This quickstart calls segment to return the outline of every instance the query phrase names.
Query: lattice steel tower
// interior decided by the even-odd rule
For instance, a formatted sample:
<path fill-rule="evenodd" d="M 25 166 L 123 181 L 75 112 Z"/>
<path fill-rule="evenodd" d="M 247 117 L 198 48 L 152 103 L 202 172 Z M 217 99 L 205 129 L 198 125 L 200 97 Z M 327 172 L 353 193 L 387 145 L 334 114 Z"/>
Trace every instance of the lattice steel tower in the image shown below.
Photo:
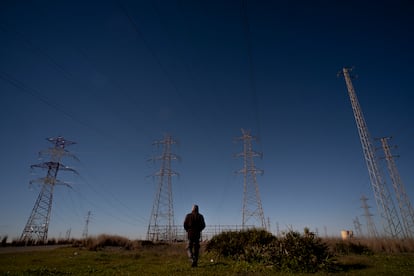
<path fill-rule="evenodd" d="M 370 179 L 376 202 L 377 207 L 384 223 L 384 229 L 385 235 L 388 235 L 392 237 L 398 237 L 403 234 L 401 224 L 395 207 L 379 167 L 372 142 L 368 130 L 365 120 L 354 89 L 352 83 L 350 75 L 351 68 L 343 68 L 342 73 L 345 79 L 347 88 L 358 130 L 366 163 L 368 170 Z"/>
<path fill-rule="evenodd" d="M 179 175 L 171 169 L 171 160 L 178 160 L 179 158 L 176 154 L 172 153 L 172 145 L 178 143 L 169 135 L 165 135 L 163 140 L 155 141 L 152 145 L 162 146 L 162 154 L 152 159 L 154 161 L 161 161 L 160 170 L 153 175 L 158 179 L 158 185 L 148 227 L 147 235 L 147 239 L 153 241 L 173 241 L 176 237 L 176 230 L 174 226 L 173 198 L 172 187 L 172 176 Z"/>
<path fill-rule="evenodd" d="M 402 181 L 396 165 L 394 161 L 388 141 L 392 137 L 384 137 L 380 139 L 385 155 L 385 159 L 387 163 L 387 166 L 391 180 L 396 196 L 397 201 L 399 206 L 405 237 L 414 238 L 414 211 L 408 196 L 406 192 L 405 187 Z"/>
<path fill-rule="evenodd" d="M 249 131 L 242 129 L 242 136 L 236 139 L 243 141 L 243 151 L 235 156 L 239 157 L 243 157 L 243 169 L 239 170 L 238 173 L 243 174 L 244 179 L 243 188 L 243 199 L 242 222 L 242 228 L 245 228 L 248 224 L 249 220 L 253 220 L 257 223 L 252 223 L 253 226 L 259 223 L 261 228 L 266 229 L 266 223 L 263 210 L 259 192 L 259 188 L 257 180 L 257 174 L 263 174 L 263 170 L 256 168 L 254 161 L 254 157 L 262 157 L 262 153 L 254 152 L 252 146 L 252 142 L 256 140 L 256 137 L 252 136 Z"/>
<path fill-rule="evenodd" d="M 379 237 L 378 236 L 378 233 L 374 222 L 372 218 L 374 216 L 370 213 L 369 208 L 371 207 L 367 204 L 368 198 L 363 195 L 361 198 L 362 206 L 361 206 L 364 211 L 364 216 L 366 220 L 366 224 L 368 237 L 375 238 Z"/>
<path fill-rule="evenodd" d="M 82 238 L 87 239 L 88 237 L 88 232 L 89 224 L 91 217 L 91 211 L 88 211 L 85 223 L 84 229 L 82 234 Z"/>
<path fill-rule="evenodd" d="M 363 236 L 361 224 L 359 221 L 359 219 L 357 216 L 353 221 L 354 226 L 356 233 L 356 234 L 358 237 L 362 237 Z"/>
<path fill-rule="evenodd" d="M 64 137 L 59 136 L 46 139 L 54 145 L 54 146 L 46 150 L 39 152 L 39 156 L 50 156 L 50 161 L 30 166 L 33 168 L 47 169 L 47 175 L 45 177 L 30 181 L 30 185 L 35 182 L 41 183 L 41 189 L 30 216 L 21 235 L 20 240 L 26 243 L 31 242 L 37 243 L 39 242 L 46 243 L 47 241 L 52 205 L 53 193 L 55 185 L 65 185 L 71 187 L 66 183 L 57 179 L 58 172 L 62 170 L 77 173 L 75 170 L 64 165 L 61 162 L 62 157 L 68 156 L 77 159 L 77 158 L 66 150 L 65 147 L 76 143 L 65 139 Z"/>

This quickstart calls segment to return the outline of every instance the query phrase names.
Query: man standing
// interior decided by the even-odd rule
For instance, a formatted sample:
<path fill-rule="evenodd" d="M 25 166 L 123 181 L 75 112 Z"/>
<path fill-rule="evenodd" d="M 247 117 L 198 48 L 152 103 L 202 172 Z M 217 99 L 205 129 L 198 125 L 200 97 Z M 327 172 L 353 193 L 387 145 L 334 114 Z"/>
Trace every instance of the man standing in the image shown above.
<path fill-rule="evenodd" d="M 199 213 L 198 205 L 193 205 L 192 212 L 186 215 L 184 222 L 184 229 L 186 230 L 187 234 L 188 241 L 187 250 L 188 257 L 190 258 L 192 263 L 192 267 L 196 267 L 197 265 L 199 255 L 200 243 L 201 232 L 205 227 L 205 223 L 203 215 Z"/>

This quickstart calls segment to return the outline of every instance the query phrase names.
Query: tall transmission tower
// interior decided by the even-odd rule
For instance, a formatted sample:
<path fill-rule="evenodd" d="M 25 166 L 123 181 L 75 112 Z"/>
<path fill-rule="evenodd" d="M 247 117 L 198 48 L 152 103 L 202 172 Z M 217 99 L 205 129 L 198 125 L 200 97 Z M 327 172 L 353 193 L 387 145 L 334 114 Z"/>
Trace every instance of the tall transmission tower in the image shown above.
<path fill-rule="evenodd" d="M 395 207 L 381 172 L 379 168 L 375 152 L 362 111 L 359 103 L 351 80 L 350 74 L 351 68 L 343 68 L 342 73 L 345 79 L 346 84 L 358 130 L 367 167 L 378 210 L 383 220 L 385 234 L 395 238 L 400 236 L 403 234 L 401 224 Z"/>
<path fill-rule="evenodd" d="M 255 220 L 256 223 L 253 223 L 253 225 L 259 224 L 261 228 L 266 229 L 266 223 L 263 210 L 259 192 L 259 188 L 257 180 L 257 174 L 263 174 L 263 170 L 256 168 L 254 161 L 254 157 L 262 157 L 262 153 L 254 152 L 252 146 L 252 142 L 256 140 L 256 137 L 252 136 L 249 131 L 242 129 L 241 128 L 242 136 L 236 139 L 243 141 L 243 151 L 235 156 L 239 157 L 243 157 L 243 169 L 239 170 L 238 173 L 243 174 L 244 179 L 243 184 L 243 199 L 242 222 L 242 228 L 246 227 L 249 220 Z"/>
<path fill-rule="evenodd" d="M 363 236 L 362 231 L 361 222 L 360 224 L 359 219 L 357 216 L 353 221 L 354 226 L 356 233 L 356 234 L 358 237 L 362 237 Z"/>
<path fill-rule="evenodd" d="M 65 239 L 68 240 L 70 239 L 71 232 L 71 228 L 69 228 L 66 232 Z"/>
<path fill-rule="evenodd" d="M 172 177 L 179 174 L 173 171 L 171 166 L 172 160 L 178 160 L 179 158 L 176 154 L 172 153 L 172 145 L 178 143 L 169 135 L 165 135 L 163 140 L 155 141 L 152 145 L 162 146 L 162 154 L 152 159 L 154 161 L 161 161 L 160 169 L 154 175 L 158 180 L 158 184 L 150 218 L 147 234 L 147 239 L 153 241 L 173 241 L 176 237 L 176 232 L 174 226 L 173 196 L 172 189 Z"/>
<path fill-rule="evenodd" d="M 82 236 L 85 239 L 89 238 L 88 237 L 88 228 L 90 220 L 91 215 L 91 211 L 88 211 L 85 223 L 85 225 Z"/>
<path fill-rule="evenodd" d="M 31 166 L 31 168 L 39 168 L 47 170 L 47 175 L 45 177 L 30 181 L 30 184 L 37 182 L 42 184 L 41 189 L 28 220 L 21 235 L 20 240 L 26 243 L 30 242 L 39 243 L 37 242 L 46 243 L 47 241 L 49 224 L 50 220 L 54 187 L 57 185 L 65 185 L 70 187 L 70 185 L 57 179 L 58 171 L 70 171 L 78 174 L 75 170 L 64 165 L 61 162 L 62 157 L 68 156 L 77 159 L 77 158 L 66 150 L 65 147 L 76 143 L 68 140 L 63 137 L 59 136 L 57 137 L 53 137 L 46 139 L 54 146 L 46 150 L 39 152 L 39 156 L 50 156 L 50 161 L 45 162 Z"/>
<path fill-rule="evenodd" d="M 372 218 L 374 216 L 370 213 L 369 208 L 371 207 L 367 204 L 368 198 L 363 195 L 360 197 L 362 204 L 361 206 L 364 211 L 364 215 L 363 216 L 365 217 L 366 221 L 367 232 L 369 237 L 376 238 L 378 237 L 378 233 L 374 222 Z"/>
<path fill-rule="evenodd" d="M 396 196 L 397 201 L 399 206 L 402 222 L 405 234 L 405 237 L 414 238 L 414 211 L 408 196 L 406 192 L 405 187 L 402 181 L 396 165 L 394 161 L 388 141 L 392 137 L 384 137 L 380 139 L 384 151 L 388 169 L 391 180 Z"/>

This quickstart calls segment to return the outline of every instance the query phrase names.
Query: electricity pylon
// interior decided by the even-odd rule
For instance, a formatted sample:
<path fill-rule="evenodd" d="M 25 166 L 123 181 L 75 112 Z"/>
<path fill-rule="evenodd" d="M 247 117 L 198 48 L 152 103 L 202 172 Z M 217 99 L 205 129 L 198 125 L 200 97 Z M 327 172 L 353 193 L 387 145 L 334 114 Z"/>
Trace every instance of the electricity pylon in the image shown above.
<path fill-rule="evenodd" d="M 358 237 L 362 237 L 363 236 L 362 231 L 361 222 L 360 224 L 359 219 L 357 216 L 353 221 L 354 226 L 356 233 L 356 234 Z"/>
<path fill-rule="evenodd" d="M 243 169 L 239 170 L 238 173 L 243 174 L 244 179 L 243 188 L 243 199 L 242 222 L 242 228 L 244 228 L 249 224 L 247 224 L 250 219 L 255 220 L 256 223 L 258 222 L 261 228 L 266 229 L 266 223 L 263 210 L 259 192 L 259 188 L 257 180 L 257 174 L 263 174 L 263 170 L 256 168 L 254 161 L 254 157 L 262 157 L 262 153 L 254 152 L 252 146 L 252 141 L 256 140 L 256 137 L 252 136 L 249 131 L 242 129 L 242 136 L 236 139 L 243 141 L 243 151 L 235 156 L 238 157 L 243 157 Z M 256 225 L 254 222 L 253 225 Z"/>
<path fill-rule="evenodd" d="M 66 232 L 65 239 L 68 241 L 70 238 L 71 232 L 71 228 L 69 228 Z"/>
<path fill-rule="evenodd" d="M 383 220 L 385 234 L 394 238 L 400 237 L 403 234 L 401 224 L 395 207 L 379 167 L 373 146 L 364 117 L 353 86 L 350 75 L 351 68 L 343 68 L 341 74 L 344 76 L 353 111 L 357 126 L 368 171 L 378 210 Z"/>
<path fill-rule="evenodd" d="M 89 238 L 88 237 L 88 228 L 90 220 L 91 215 L 91 211 L 88 211 L 85 223 L 85 225 L 82 236 L 85 239 Z"/>
<path fill-rule="evenodd" d="M 176 232 L 174 228 L 173 194 L 172 191 L 172 176 L 178 175 L 178 173 L 174 172 L 171 167 L 171 161 L 180 159 L 177 155 L 171 152 L 172 146 L 177 143 L 171 135 L 165 135 L 163 140 L 155 141 L 152 145 L 162 146 L 162 154 L 152 159 L 154 161 L 161 161 L 161 165 L 160 170 L 153 175 L 158 179 L 158 185 L 150 218 L 147 234 L 147 240 L 156 241 L 173 241 L 176 237 Z"/>
<path fill-rule="evenodd" d="M 363 195 L 362 195 L 360 199 L 362 204 L 361 207 L 364 211 L 363 217 L 364 216 L 366 220 L 366 225 L 368 237 L 375 238 L 379 237 L 378 236 L 378 233 L 374 222 L 372 218 L 374 216 L 370 213 L 369 208 L 371 207 L 367 204 L 368 198 Z"/>
<path fill-rule="evenodd" d="M 70 171 L 78 174 L 75 170 L 64 165 L 61 162 L 62 157 L 68 156 L 77 159 L 77 158 L 66 150 L 65 147 L 76 143 L 65 139 L 64 137 L 59 136 L 46 139 L 54 145 L 54 146 L 46 150 L 39 152 L 39 156 L 50 156 L 50 161 L 45 162 L 31 166 L 31 168 L 36 168 L 47 169 L 47 175 L 45 177 L 30 181 L 30 184 L 37 182 L 42 184 L 41 189 L 33 208 L 31 214 L 21 235 L 20 240 L 26 243 L 30 242 L 39 243 L 37 242 L 46 243 L 47 241 L 49 224 L 50 220 L 54 187 L 57 185 L 65 185 L 70 187 L 70 185 L 57 179 L 58 171 Z"/>
<path fill-rule="evenodd" d="M 395 163 L 393 157 L 395 157 L 391 154 L 391 150 L 388 144 L 388 140 L 392 137 L 384 137 L 380 138 L 383 150 L 384 150 L 387 166 L 398 204 L 399 205 L 400 213 L 404 230 L 405 237 L 414 238 L 414 211 L 408 196 L 406 192 L 405 187 L 401 179 Z"/>

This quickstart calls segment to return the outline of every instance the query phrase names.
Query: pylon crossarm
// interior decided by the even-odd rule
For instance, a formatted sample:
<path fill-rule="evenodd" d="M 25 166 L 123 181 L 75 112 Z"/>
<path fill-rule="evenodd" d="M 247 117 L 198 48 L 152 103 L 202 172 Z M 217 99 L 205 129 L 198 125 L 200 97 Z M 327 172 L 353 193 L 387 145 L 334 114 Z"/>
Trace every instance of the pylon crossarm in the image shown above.
<path fill-rule="evenodd" d="M 33 184 L 33 183 L 48 184 L 54 185 L 56 184 L 58 180 L 54 178 L 50 177 L 41 177 L 43 178 L 34 179 L 36 180 L 32 180 L 28 183 Z"/>
<path fill-rule="evenodd" d="M 48 169 L 52 169 L 57 170 L 57 169 L 65 171 L 70 171 L 76 174 L 78 174 L 78 172 L 74 169 L 63 164 L 58 162 L 46 162 L 38 164 L 32 165 L 31 164 L 31 169 L 36 168 Z"/>
<path fill-rule="evenodd" d="M 73 172 L 74 173 L 78 175 L 80 174 L 74 169 L 70 167 L 66 166 L 63 166 L 61 163 L 61 167 L 59 167 L 60 170 Z"/>
<path fill-rule="evenodd" d="M 45 150 L 39 151 L 39 157 L 50 156 L 58 156 L 59 158 L 64 157 L 70 157 L 75 160 L 77 161 L 81 161 L 75 155 L 71 153 L 67 150 L 62 148 L 50 148 Z"/>

